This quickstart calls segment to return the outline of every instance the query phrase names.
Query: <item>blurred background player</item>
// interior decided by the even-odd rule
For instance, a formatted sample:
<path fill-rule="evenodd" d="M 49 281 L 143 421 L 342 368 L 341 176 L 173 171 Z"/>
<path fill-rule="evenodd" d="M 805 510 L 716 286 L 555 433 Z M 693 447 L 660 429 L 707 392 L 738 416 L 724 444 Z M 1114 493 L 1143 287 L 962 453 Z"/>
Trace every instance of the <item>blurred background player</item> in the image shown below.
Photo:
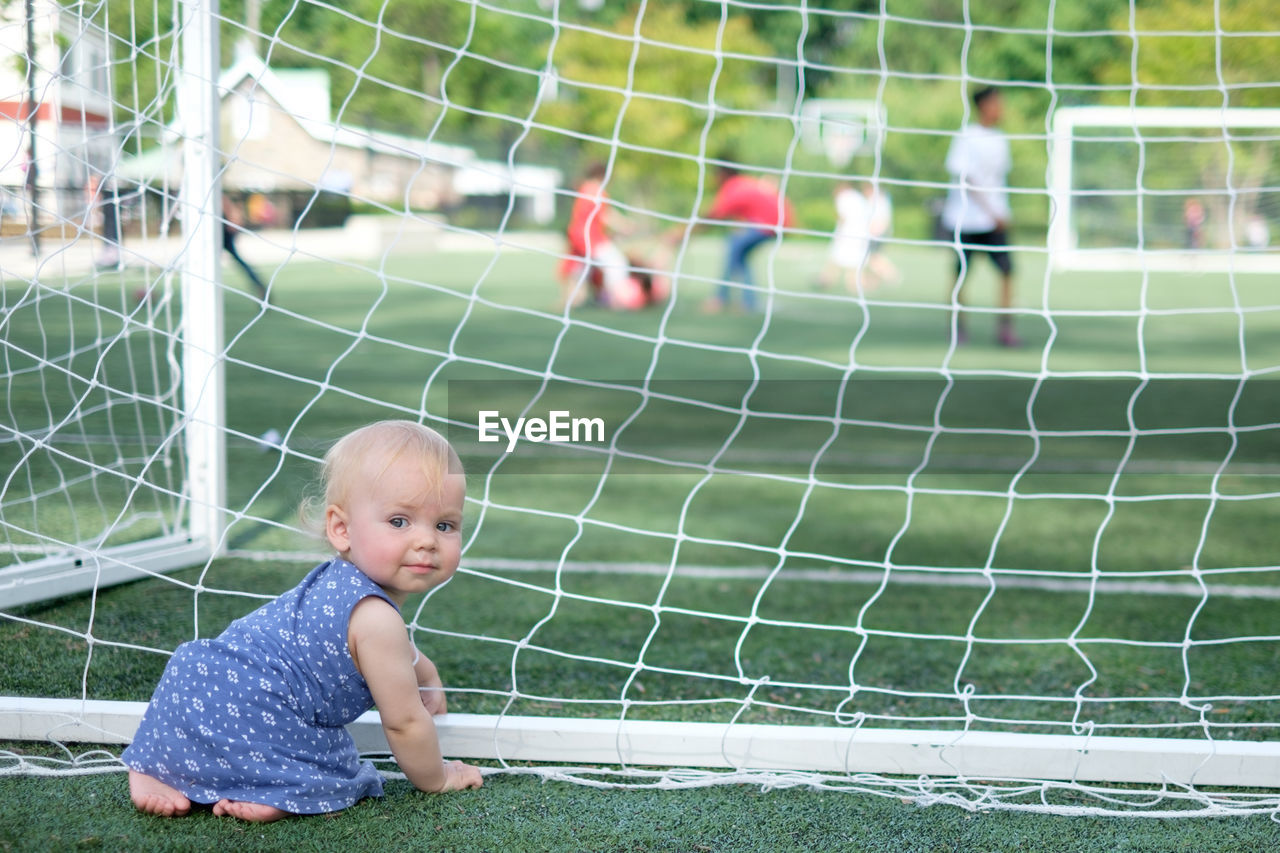
<path fill-rule="evenodd" d="M 866 268 L 871 239 L 870 232 L 870 209 L 866 197 L 847 182 L 842 181 L 835 186 L 833 194 L 836 218 L 828 259 L 820 274 L 819 281 L 824 290 L 841 281 L 852 294 L 872 290 L 875 284 Z"/>
<path fill-rule="evenodd" d="M 236 239 L 243 226 L 243 219 L 239 208 L 232 202 L 228 196 L 222 195 L 222 240 L 224 249 L 244 272 L 249 279 L 260 299 L 264 302 L 268 302 L 268 290 L 266 285 L 255 271 L 239 253 L 236 247 Z"/>
<path fill-rule="evenodd" d="M 1002 115 L 1002 98 L 995 87 L 984 87 L 971 96 L 978 120 L 967 123 L 952 140 L 946 159 L 946 167 L 952 182 L 940 217 L 945 234 L 958 248 L 955 283 L 949 287 L 957 303 L 955 326 L 957 344 L 967 340 L 963 316 L 958 310 L 963 304 L 964 277 L 971 267 L 975 252 L 984 250 L 1000 272 L 1000 307 L 1011 310 L 1013 302 L 1012 260 L 1008 249 L 1010 213 L 1006 183 L 1012 164 L 1007 136 L 997 127 Z M 1001 346 L 1013 347 L 1021 344 L 1012 327 L 1012 314 L 1004 313 L 999 316 L 997 340 Z"/>
<path fill-rule="evenodd" d="M 87 184 L 88 208 L 91 214 L 96 214 L 94 223 L 100 228 L 102 246 L 95 259 L 95 266 L 106 269 L 117 269 L 122 265 L 121 250 L 123 240 L 118 189 L 113 182 L 103 181 L 98 175 L 90 175 Z"/>
<path fill-rule="evenodd" d="M 887 194 L 879 190 L 873 181 L 861 181 L 857 190 L 847 182 L 837 184 L 834 193 L 836 223 L 828 260 L 820 274 L 819 283 L 825 289 L 842 279 L 850 293 L 869 292 L 884 283 L 897 283 L 899 273 L 891 260 L 884 255 L 882 250 L 883 238 L 892 230 L 892 205 Z"/>
<path fill-rule="evenodd" d="M 589 167 L 578 187 L 567 231 L 569 253 L 561 262 L 559 273 L 561 296 L 560 308 L 582 304 L 588 296 L 588 291 L 579 287 L 579 282 L 584 276 L 591 296 L 604 306 L 620 310 L 636 310 L 665 300 L 669 291 L 669 276 L 666 271 L 669 260 L 665 253 L 623 253 L 613 236 L 617 234 L 631 234 L 634 226 L 610 205 L 603 189 L 606 167 L 602 162 Z"/>
<path fill-rule="evenodd" d="M 620 307 L 619 303 L 627 302 L 629 267 L 628 259 L 614 242 L 611 235 L 620 222 L 620 217 L 609 206 L 603 183 L 607 173 L 606 164 L 597 162 L 589 166 L 575 191 L 575 198 L 567 231 L 569 254 L 561 263 L 560 274 L 562 297 L 561 307 L 581 304 L 588 296 L 578 285 L 585 268 L 588 282 L 595 296 L 602 302 Z"/>
<path fill-rule="evenodd" d="M 875 277 L 878 284 L 882 283 L 895 284 L 900 280 L 900 272 L 883 251 L 885 239 L 891 235 L 893 228 L 893 211 L 891 198 L 879 185 L 878 181 L 868 180 L 861 182 L 860 186 L 867 205 L 867 214 L 869 241 L 867 251 L 867 267 Z"/>
<path fill-rule="evenodd" d="M 1189 249 L 1200 249 L 1204 247 L 1203 230 L 1206 219 L 1206 213 L 1203 205 L 1197 198 L 1189 198 L 1184 201 L 1183 213 L 1185 232 L 1185 247 Z"/>
<path fill-rule="evenodd" d="M 725 265 L 721 283 L 716 293 L 703 307 L 707 313 L 718 313 L 730 303 L 730 282 L 742 285 L 742 308 L 749 313 L 755 309 L 755 289 L 749 263 L 751 253 L 763 242 L 778 235 L 780 230 L 792 225 L 793 217 L 791 205 L 781 194 L 776 184 L 770 179 L 745 175 L 735 167 L 725 164 L 718 168 L 718 190 L 703 220 L 686 227 L 677 227 L 668 233 L 668 241 L 678 241 L 683 233 L 697 231 L 714 224 L 737 223 L 727 236 Z"/>

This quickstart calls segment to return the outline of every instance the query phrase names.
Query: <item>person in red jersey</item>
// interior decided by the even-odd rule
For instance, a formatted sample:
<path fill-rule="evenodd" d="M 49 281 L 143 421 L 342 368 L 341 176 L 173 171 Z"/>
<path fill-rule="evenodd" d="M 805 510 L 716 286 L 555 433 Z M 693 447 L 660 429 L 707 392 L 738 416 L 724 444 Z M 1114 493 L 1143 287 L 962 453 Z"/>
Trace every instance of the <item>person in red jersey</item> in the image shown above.
<path fill-rule="evenodd" d="M 694 229 L 716 224 L 728 224 L 732 227 L 727 239 L 724 272 L 716 293 L 706 304 L 705 310 L 715 313 L 730 305 L 730 284 L 738 284 L 742 293 L 742 308 L 749 312 L 755 309 L 755 287 L 749 264 L 751 253 L 765 241 L 776 237 L 781 230 L 791 225 L 793 217 L 791 207 L 774 182 L 766 178 L 746 175 L 733 166 L 722 164 L 718 170 L 718 190 L 702 222 L 695 224 Z M 671 236 L 678 238 L 684 229 L 677 229 Z"/>
<path fill-rule="evenodd" d="M 628 259 L 612 239 L 613 226 L 618 217 L 609 204 L 604 188 L 607 169 L 604 163 L 596 163 L 589 167 L 576 190 L 567 233 L 569 253 L 561 263 L 560 274 L 563 303 L 579 304 L 585 294 L 575 292 L 585 266 L 588 281 L 602 302 L 619 307 L 627 301 L 626 294 L 630 291 Z"/>

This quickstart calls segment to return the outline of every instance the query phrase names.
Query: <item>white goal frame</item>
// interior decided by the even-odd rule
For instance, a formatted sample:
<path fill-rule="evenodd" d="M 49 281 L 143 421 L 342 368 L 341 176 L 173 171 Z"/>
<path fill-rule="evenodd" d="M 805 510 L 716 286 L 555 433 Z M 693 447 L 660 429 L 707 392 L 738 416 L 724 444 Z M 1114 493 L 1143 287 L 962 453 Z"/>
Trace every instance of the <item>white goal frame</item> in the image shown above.
<path fill-rule="evenodd" d="M 217 0 L 183 0 L 182 66 L 179 79 L 177 104 L 184 168 L 180 199 L 185 233 L 183 250 L 176 264 L 182 299 L 180 323 L 183 412 L 176 417 L 187 473 L 181 497 L 187 528 L 166 536 L 123 545 L 91 548 L 71 545 L 62 552 L 0 569 L 0 607 L 13 607 L 117 584 L 202 563 L 224 552 L 226 488 L 223 331 L 220 260 L 222 248 L 217 73 L 219 58 Z M 0 715 L 6 710 L 0 697 Z"/>
<path fill-rule="evenodd" d="M 971 785 L 1058 781 L 1076 783 L 1130 783 L 1163 787 L 1220 786 L 1274 788 L 1280 785 L 1280 743 L 991 732 L 719 723 L 675 722 L 453 713 L 436 720 L 443 752 L 448 756 L 503 762 L 540 762 L 552 764 L 542 775 L 576 779 L 598 772 L 582 765 L 621 766 L 643 776 L 645 767 L 708 768 L 712 776 L 685 775 L 703 785 L 731 770 L 734 783 L 776 781 L 779 773 L 845 774 L 862 773 L 982 780 Z M 0 739 L 30 739 L 122 745 L 130 742 L 147 704 L 140 702 L 25 699 L 12 708 L 0 707 Z M 359 751 L 366 754 L 390 753 L 377 711 L 369 711 L 348 726 Z"/>
<path fill-rule="evenodd" d="M 1012 782 L 1107 782 L 1179 787 L 1227 785 L 1280 788 L 1280 743 L 1191 739 L 1009 733 L 966 728 L 948 731 L 888 729 L 865 726 L 804 726 L 650 721 L 451 714 L 438 723 L 445 753 L 457 758 L 633 767 L 702 767 L 746 773 L 870 773 L 909 777 L 930 776 Z M 184 66 L 179 99 L 184 162 L 182 195 L 185 240 L 181 263 L 184 412 L 179 420 L 187 474 L 182 498 L 189 526 L 182 535 L 116 548 L 84 549 L 0 570 L 0 607 L 15 606 L 210 561 L 223 553 L 226 499 L 224 350 L 220 279 L 217 0 L 182 0 Z M 1072 247 L 1070 231 L 1071 180 L 1070 139 L 1075 124 L 1280 127 L 1280 110 L 1153 110 L 1088 108 L 1057 111 L 1052 139 L 1050 255 L 1059 268 L 1089 269 L 1097 254 Z M 146 703 L 0 697 L 0 739 L 123 744 L 133 737 Z M 369 712 L 351 726 L 363 752 L 388 752 L 376 712 Z M 1186 252 L 1130 253 L 1127 259 L 1142 269 L 1188 269 Z M 1194 268 L 1244 272 L 1261 259 L 1205 251 Z M 1114 269 L 1116 253 L 1108 252 L 1107 269 Z"/>
<path fill-rule="evenodd" d="M 804 101 L 800 114 L 801 138 L 809 152 L 826 156 L 835 169 L 846 169 L 856 156 L 873 150 L 882 144 L 888 126 L 887 109 L 883 103 L 873 100 L 810 98 Z"/>
<path fill-rule="evenodd" d="M 1126 271 L 1272 273 L 1280 271 L 1280 252 L 1240 252 L 1229 249 L 1171 249 L 1145 250 L 1139 247 L 1129 250 L 1110 248 L 1092 249 L 1078 247 L 1074 228 L 1072 143 L 1078 126 L 1125 129 L 1140 127 L 1163 128 L 1274 128 L 1280 137 L 1280 108 L 1253 108 L 1089 106 L 1059 108 L 1054 112 L 1049 157 L 1049 192 L 1051 211 L 1048 234 L 1048 249 L 1051 266 L 1058 271 Z"/>

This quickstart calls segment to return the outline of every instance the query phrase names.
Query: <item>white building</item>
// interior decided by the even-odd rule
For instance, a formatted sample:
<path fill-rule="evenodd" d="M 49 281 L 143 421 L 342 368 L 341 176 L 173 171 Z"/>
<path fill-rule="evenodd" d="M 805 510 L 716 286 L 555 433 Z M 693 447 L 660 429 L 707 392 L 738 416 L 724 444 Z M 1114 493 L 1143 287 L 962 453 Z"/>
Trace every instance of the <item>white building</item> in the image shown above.
<path fill-rule="evenodd" d="M 227 164 L 223 186 L 237 193 L 300 198 L 322 188 L 391 210 L 446 211 L 471 201 L 501 202 L 513 197 L 521 219 L 543 226 L 552 220 L 561 176 L 557 169 L 482 160 L 469 148 L 346 125 L 332 120 L 328 73 L 322 70 L 270 69 L 252 50 L 241 47 L 234 65 L 221 74 L 221 145 Z M 53 0 L 30 0 L 34 10 L 29 29 L 25 2 L 0 2 L 0 227 L 20 218 L 25 228 L 26 186 L 33 151 L 42 221 L 82 223 L 87 201 L 85 188 L 93 176 L 131 181 L 161 195 L 172 195 L 181 179 L 181 157 L 174 128 L 160 134 L 168 138 L 140 156 L 123 156 L 127 118 L 113 108 L 111 94 L 113 55 L 124 55 L 127 45 L 112 45 L 107 31 Z M 30 28 L 34 50 L 34 85 L 30 87 L 24 73 Z"/>
<path fill-rule="evenodd" d="M 110 91 L 111 75 L 107 32 L 51 0 L 33 0 L 30 27 L 23 1 L 0 4 L 0 73 L 0 198 L 9 214 L 27 198 L 25 188 L 33 156 L 42 216 L 71 218 L 83 214 L 85 199 L 83 189 L 90 173 L 109 174 L 118 158 L 121 138 L 113 126 Z M 31 86 L 24 72 L 30 34 L 34 72 Z"/>
<path fill-rule="evenodd" d="M 220 74 L 220 145 L 227 166 L 221 180 L 225 191 L 241 194 L 260 193 L 279 204 L 291 197 L 309 197 L 317 188 L 349 196 L 352 200 L 396 211 L 446 211 L 467 202 L 487 197 L 515 197 L 518 213 L 526 220 L 544 226 L 555 216 L 556 191 L 563 178 L 554 168 L 481 160 L 471 148 L 342 124 L 331 119 L 329 74 L 323 70 L 270 68 L 250 49 L 241 46 L 234 64 Z M 177 186 L 181 178 L 182 159 L 177 145 L 168 143 L 121 164 L 119 175 L 143 184 Z M 177 132 L 170 133 L 170 143 L 177 143 Z"/>

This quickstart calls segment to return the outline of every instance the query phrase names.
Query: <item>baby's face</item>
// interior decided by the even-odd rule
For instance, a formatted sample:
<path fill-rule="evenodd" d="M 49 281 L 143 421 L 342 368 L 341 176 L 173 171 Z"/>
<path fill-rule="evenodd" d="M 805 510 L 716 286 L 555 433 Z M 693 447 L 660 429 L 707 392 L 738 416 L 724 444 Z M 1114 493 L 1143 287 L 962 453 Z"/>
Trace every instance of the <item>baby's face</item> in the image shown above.
<path fill-rule="evenodd" d="M 465 483 L 462 475 L 446 475 L 440 484 L 421 465 L 411 460 L 397 460 L 377 477 L 363 480 L 348 491 L 346 506 L 329 508 L 327 529 L 331 543 L 347 559 L 385 590 L 391 598 L 401 605 L 408 595 L 424 592 L 448 580 L 456 571 L 460 558 Z"/>

